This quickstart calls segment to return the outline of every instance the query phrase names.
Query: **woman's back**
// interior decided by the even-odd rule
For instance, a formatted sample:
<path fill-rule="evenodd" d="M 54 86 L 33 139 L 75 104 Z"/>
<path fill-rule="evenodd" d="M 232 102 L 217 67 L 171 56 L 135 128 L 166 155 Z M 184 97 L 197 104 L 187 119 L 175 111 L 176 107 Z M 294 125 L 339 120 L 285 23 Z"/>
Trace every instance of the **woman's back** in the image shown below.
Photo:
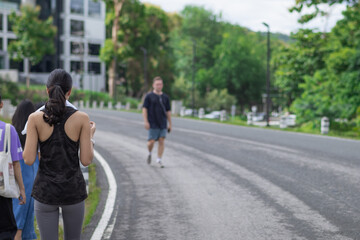
<path fill-rule="evenodd" d="M 48 204 L 54 204 L 65 205 L 78 203 L 87 197 L 86 190 L 86 185 L 80 169 L 78 153 L 79 149 L 79 139 L 80 131 L 79 123 L 76 119 L 77 110 L 67 107 L 65 113 L 58 123 L 51 126 L 45 124 L 39 133 L 40 152 L 41 156 L 40 161 L 39 171 L 34 184 L 32 196 L 39 201 Z M 71 129 L 78 130 L 76 133 L 72 132 Z M 40 128 L 41 126 L 41 121 L 38 122 Z M 70 134 L 73 135 L 71 139 Z M 46 109 L 44 111 L 46 114 Z"/>

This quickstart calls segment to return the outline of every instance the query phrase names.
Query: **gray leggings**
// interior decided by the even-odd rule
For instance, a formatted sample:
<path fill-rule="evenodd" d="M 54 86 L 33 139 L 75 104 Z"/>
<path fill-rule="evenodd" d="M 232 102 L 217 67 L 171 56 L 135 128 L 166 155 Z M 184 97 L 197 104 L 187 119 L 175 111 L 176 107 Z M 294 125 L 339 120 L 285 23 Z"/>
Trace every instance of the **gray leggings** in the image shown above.
<path fill-rule="evenodd" d="M 39 227 L 41 238 L 43 240 L 53 240 L 58 239 L 59 212 L 59 208 L 62 207 L 62 212 L 64 227 L 64 240 L 79 240 L 81 235 L 83 220 L 84 216 L 85 202 L 83 201 L 79 203 L 71 205 L 50 205 L 41 203 L 35 200 L 34 207 L 37 223 Z"/>

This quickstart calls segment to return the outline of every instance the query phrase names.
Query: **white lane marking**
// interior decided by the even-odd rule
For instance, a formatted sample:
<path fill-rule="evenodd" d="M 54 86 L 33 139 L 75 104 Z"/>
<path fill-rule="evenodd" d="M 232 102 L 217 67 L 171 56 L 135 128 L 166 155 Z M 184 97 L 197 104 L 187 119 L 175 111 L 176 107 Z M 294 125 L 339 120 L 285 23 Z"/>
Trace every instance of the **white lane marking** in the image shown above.
<path fill-rule="evenodd" d="M 107 233 L 112 232 L 113 228 L 112 226 L 112 229 L 107 229 L 105 228 L 107 227 L 112 214 L 114 209 L 117 191 L 117 184 L 113 173 L 110 167 L 104 158 L 95 150 L 94 151 L 94 155 L 96 158 L 100 163 L 104 170 L 108 180 L 109 188 L 108 194 L 103 214 L 91 238 L 91 240 L 100 240 L 102 237 L 104 233 L 105 229 L 106 229 Z"/>

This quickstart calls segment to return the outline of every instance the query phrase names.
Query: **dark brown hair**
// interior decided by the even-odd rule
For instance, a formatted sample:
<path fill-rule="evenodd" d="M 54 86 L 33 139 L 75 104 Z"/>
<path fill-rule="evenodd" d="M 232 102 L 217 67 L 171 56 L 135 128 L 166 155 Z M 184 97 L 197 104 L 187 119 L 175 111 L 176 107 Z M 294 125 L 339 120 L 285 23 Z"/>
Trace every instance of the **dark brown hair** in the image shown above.
<path fill-rule="evenodd" d="M 21 134 L 21 132 L 25 126 L 26 123 L 30 114 L 34 112 L 35 112 L 35 108 L 32 102 L 31 101 L 26 99 L 27 100 L 24 100 L 18 105 L 14 114 L 12 118 L 12 124 L 15 128 L 19 136 L 22 148 L 23 147 L 24 149 L 24 147 L 26 136 Z"/>
<path fill-rule="evenodd" d="M 62 69 L 54 69 L 50 74 L 47 83 L 47 88 L 49 92 L 49 100 L 45 104 L 45 113 L 43 117 L 44 121 L 48 123 L 51 126 L 56 123 L 60 121 L 66 110 L 66 105 L 65 107 L 66 101 L 65 95 L 72 87 L 72 79 L 69 73 Z"/>

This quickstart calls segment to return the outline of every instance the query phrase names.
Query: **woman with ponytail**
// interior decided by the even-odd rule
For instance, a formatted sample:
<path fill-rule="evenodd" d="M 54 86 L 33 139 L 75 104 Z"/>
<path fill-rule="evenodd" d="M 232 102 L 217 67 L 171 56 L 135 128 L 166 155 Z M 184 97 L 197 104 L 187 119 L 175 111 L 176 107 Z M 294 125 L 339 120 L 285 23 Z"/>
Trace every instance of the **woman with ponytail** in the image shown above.
<path fill-rule="evenodd" d="M 64 239 L 80 239 L 84 214 L 84 201 L 87 197 L 86 186 L 80 167 L 79 160 L 85 167 L 92 163 L 93 155 L 93 137 L 95 130 L 95 123 L 91 121 L 86 113 L 77 110 L 69 105 L 68 100 L 71 93 L 72 85 L 72 78 L 67 72 L 61 69 L 57 69 L 50 73 L 47 84 L 47 91 L 49 98 L 45 105 L 45 107 L 29 116 L 26 133 L 27 133 L 23 157 L 26 164 L 31 165 L 34 163 L 38 149 L 38 143 L 40 147 L 40 163 L 38 172 L 34 182 L 34 186 L 32 190 L 32 196 L 35 200 L 34 202 L 35 213 L 42 240 L 49 240 L 58 239 L 59 207 L 62 211 L 64 227 Z"/>

